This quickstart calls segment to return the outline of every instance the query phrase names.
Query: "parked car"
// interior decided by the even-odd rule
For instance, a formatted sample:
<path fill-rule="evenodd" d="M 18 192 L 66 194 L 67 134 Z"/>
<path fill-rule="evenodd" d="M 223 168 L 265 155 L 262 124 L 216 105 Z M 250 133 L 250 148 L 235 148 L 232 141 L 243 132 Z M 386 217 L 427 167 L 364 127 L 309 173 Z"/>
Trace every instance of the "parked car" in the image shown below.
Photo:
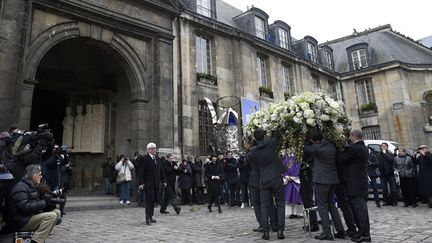
<path fill-rule="evenodd" d="M 393 153 L 395 149 L 401 147 L 401 144 L 397 142 L 388 140 L 364 140 L 366 146 L 370 148 L 372 152 L 376 153 L 375 154 L 380 152 L 381 150 L 380 145 L 385 142 L 386 143 L 389 145 L 388 150 Z M 412 157 L 413 155 L 413 150 L 406 148 L 406 154 Z"/>

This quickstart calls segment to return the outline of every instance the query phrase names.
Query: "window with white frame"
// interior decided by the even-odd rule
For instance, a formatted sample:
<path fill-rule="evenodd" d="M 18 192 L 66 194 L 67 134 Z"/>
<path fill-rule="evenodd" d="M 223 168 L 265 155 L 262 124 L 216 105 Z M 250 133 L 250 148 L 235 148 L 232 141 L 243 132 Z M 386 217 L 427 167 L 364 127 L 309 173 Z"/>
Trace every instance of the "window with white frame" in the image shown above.
<path fill-rule="evenodd" d="M 312 61 L 316 62 L 317 58 L 317 50 L 315 45 L 309 42 L 307 44 L 307 52 L 308 58 Z"/>
<path fill-rule="evenodd" d="M 283 65 L 282 67 L 284 84 L 285 88 L 285 92 L 289 94 L 292 94 L 292 90 L 293 90 L 291 78 L 290 73 L 290 67 L 287 65 Z"/>
<path fill-rule="evenodd" d="M 330 69 L 333 69 L 333 62 L 331 53 L 327 51 L 325 51 L 324 54 L 325 59 L 327 67 Z"/>
<path fill-rule="evenodd" d="M 256 36 L 262 39 L 265 39 L 266 35 L 265 28 L 265 23 L 263 19 L 259 17 L 255 16 L 255 28 Z"/>
<path fill-rule="evenodd" d="M 364 139 L 371 140 L 380 140 L 381 138 L 380 130 L 380 126 L 376 125 L 377 126 L 371 126 L 363 127 L 362 130 L 364 138 Z M 379 152 L 379 149 L 378 150 Z"/>
<path fill-rule="evenodd" d="M 353 69 L 356 70 L 367 67 L 368 66 L 367 61 L 366 50 L 364 49 L 359 49 L 351 52 L 352 63 L 353 65 Z"/>
<path fill-rule="evenodd" d="M 260 85 L 264 87 L 270 87 L 267 77 L 267 71 L 266 62 L 266 58 L 265 58 L 261 56 L 257 56 L 258 77 L 260 82 Z"/>
<path fill-rule="evenodd" d="M 197 13 L 198 13 L 207 17 L 211 18 L 211 0 L 197 0 Z"/>
<path fill-rule="evenodd" d="M 197 73 L 201 73 L 212 74 L 211 52 L 211 43 L 209 39 L 203 36 L 196 35 L 196 71 Z"/>
<path fill-rule="evenodd" d="M 288 33 L 285 29 L 279 28 L 279 46 L 285 49 L 289 49 L 289 44 Z"/>
<path fill-rule="evenodd" d="M 374 92 L 373 87 L 372 80 L 368 79 L 364 80 L 361 80 L 356 82 L 356 88 L 358 103 L 359 107 L 371 103 L 375 103 Z"/>

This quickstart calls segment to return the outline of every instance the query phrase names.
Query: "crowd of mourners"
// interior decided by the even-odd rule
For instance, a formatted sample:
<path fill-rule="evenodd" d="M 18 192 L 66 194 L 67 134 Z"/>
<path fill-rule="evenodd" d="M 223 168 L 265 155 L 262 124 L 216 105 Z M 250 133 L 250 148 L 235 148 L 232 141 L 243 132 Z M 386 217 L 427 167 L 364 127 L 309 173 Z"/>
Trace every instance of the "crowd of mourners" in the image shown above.
<path fill-rule="evenodd" d="M 314 237 L 320 240 L 330 240 L 349 237 L 356 242 L 371 242 L 367 202 L 370 188 L 372 189 L 376 206 L 397 206 L 399 201 L 403 201 L 403 207 L 416 207 L 419 203 L 426 203 L 432 208 L 432 155 L 427 149 L 427 145 L 421 145 L 412 154 L 408 154 L 406 149 L 402 147 L 390 152 L 386 143 L 381 144 L 381 151 L 372 151 L 364 144 L 362 131 L 354 128 L 351 132 L 349 143 L 343 151 L 338 151 L 335 146 L 324 138 L 318 130 L 310 134 L 305 144 L 303 160 L 300 164 L 292 154 L 277 155 L 278 134 L 268 138 L 265 131 L 257 131 L 249 142 L 246 153 L 234 155 L 232 151 L 210 155 L 203 161 L 198 157 L 194 158 L 190 156 L 178 161 L 174 154 L 167 154 L 160 158 L 156 154 L 156 145 L 150 142 L 147 148 L 147 153 L 137 153 L 130 159 L 123 155 L 118 156 L 115 163 L 109 157 L 102 165 L 107 194 L 113 195 L 116 190 L 120 205 L 131 205 L 131 191 L 136 189 L 137 203 L 146 207 L 146 221 L 148 225 L 157 221 L 153 218 L 153 209 L 158 205 L 161 214 L 168 214 L 167 207 L 172 206 L 175 213 L 180 214 L 181 205 L 203 204 L 207 201 L 209 213 L 214 205 L 218 212 L 222 214 L 221 204 L 225 204 L 229 207 L 253 207 L 258 227 L 252 230 L 263 233 L 262 239 L 270 239 L 269 230 L 277 232 L 277 238 L 284 239 L 285 218 L 293 219 L 304 217 L 306 211 L 310 224 L 303 226 L 306 231 L 319 231 L 321 225 L 322 233 Z M 137 184 L 131 189 L 132 176 L 135 172 Z M 344 227 L 338 209 L 340 207 L 345 223 Z M 381 190 L 383 205 L 381 202 L 379 190 Z M 332 234 L 331 223 L 336 231 Z M 175 200 L 178 193 L 180 200 Z"/>

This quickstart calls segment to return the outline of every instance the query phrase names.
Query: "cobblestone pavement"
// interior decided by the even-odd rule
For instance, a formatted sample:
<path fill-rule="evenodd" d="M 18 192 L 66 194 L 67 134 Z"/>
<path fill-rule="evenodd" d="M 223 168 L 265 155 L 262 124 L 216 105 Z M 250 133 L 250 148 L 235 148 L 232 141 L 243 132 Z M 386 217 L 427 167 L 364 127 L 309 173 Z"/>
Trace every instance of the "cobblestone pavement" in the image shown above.
<path fill-rule="evenodd" d="M 171 214 L 161 215 L 158 208 L 155 209 L 155 219 L 158 221 L 150 226 L 145 226 L 145 211 L 144 207 L 112 205 L 111 210 L 96 208 L 84 211 L 68 211 L 64 217 L 61 225 L 55 227 L 47 243 L 68 242 L 175 242 L 264 242 L 261 238 L 261 234 L 252 231 L 257 225 L 251 208 L 240 209 L 239 207 L 229 208 L 222 206 L 223 213 L 219 215 L 215 209 L 212 213 L 208 212 L 206 206 L 182 206 L 182 211 L 178 217 L 171 208 L 167 209 Z M 373 202 L 369 202 L 369 212 L 371 224 L 371 234 L 373 242 L 432 242 L 432 209 L 428 208 L 423 204 L 416 208 L 409 207 L 405 208 L 401 206 L 376 208 Z M 303 219 L 287 219 L 285 234 L 287 238 L 283 240 L 278 240 L 275 233 L 270 233 L 271 241 L 282 242 L 319 242 L 302 232 Z M 351 242 L 347 240 L 335 240 L 339 242 Z M 311 236 L 318 235 L 318 231 Z"/>

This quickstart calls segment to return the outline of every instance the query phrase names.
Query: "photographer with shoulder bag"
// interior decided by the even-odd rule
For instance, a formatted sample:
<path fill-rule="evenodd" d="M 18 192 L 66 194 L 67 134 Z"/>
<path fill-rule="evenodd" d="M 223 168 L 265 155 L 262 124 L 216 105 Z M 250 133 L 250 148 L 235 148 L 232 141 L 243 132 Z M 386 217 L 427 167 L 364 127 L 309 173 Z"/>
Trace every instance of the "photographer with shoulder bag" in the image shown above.
<path fill-rule="evenodd" d="M 130 194 L 129 194 L 132 178 L 132 174 L 131 172 L 133 168 L 134 170 L 134 166 L 131 161 L 122 154 L 121 156 L 120 154 L 119 162 L 117 163 L 115 167 L 116 171 L 118 171 L 117 179 L 117 183 L 122 185 L 121 186 L 120 199 L 119 203 L 122 205 L 126 204 L 130 206 Z"/>

